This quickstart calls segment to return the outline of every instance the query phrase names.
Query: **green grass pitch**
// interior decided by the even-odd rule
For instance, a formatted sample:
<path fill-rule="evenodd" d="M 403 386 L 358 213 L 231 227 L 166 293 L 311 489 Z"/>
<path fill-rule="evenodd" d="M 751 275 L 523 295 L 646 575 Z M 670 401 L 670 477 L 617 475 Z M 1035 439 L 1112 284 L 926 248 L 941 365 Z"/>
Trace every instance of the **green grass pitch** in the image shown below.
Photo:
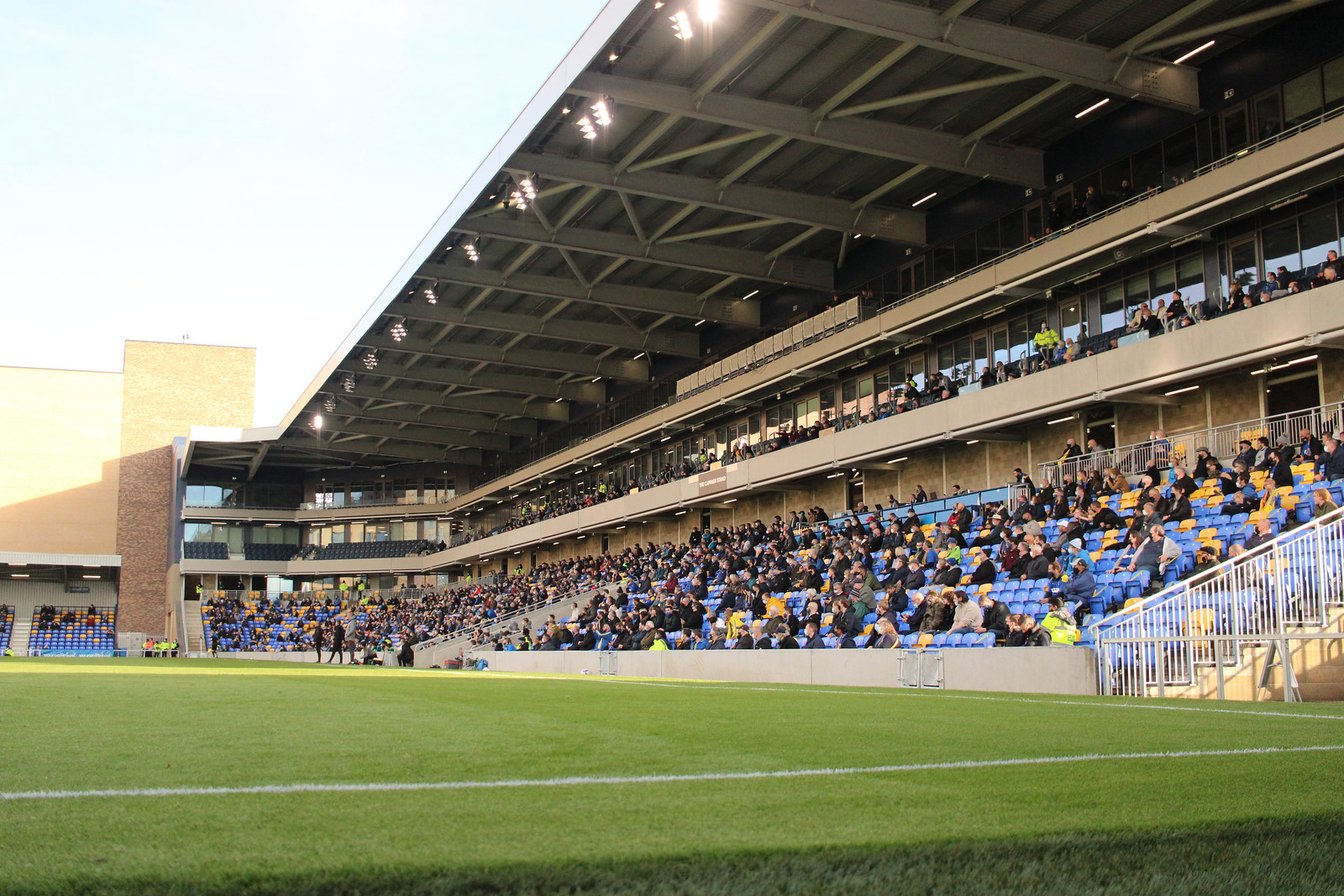
<path fill-rule="evenodd" d="M 574 893 L 978 893 L 1159 894 L 1344 893 L 1344 708 L 977 695 L 873 689 L 705 684 L 324 667 L 226 661 L 117 661 L 51 659 L 0 662 L 0 893 L 283 893 L 287 894 Z M 26 792 L 503 781 L 514 785 L 476 788 L 12 798 Z M 743 779 L 757 771 L 805 773 Z M 607 780 L 554 783 L 571 776 Z"/>

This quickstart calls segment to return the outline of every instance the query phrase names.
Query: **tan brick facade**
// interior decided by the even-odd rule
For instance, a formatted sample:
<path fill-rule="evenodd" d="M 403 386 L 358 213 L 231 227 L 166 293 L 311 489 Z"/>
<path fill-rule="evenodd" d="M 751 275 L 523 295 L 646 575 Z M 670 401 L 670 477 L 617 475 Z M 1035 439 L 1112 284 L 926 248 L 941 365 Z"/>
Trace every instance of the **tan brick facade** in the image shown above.
<path fill-rule="evenodd" d="M 253 424 L 255 379 L 255 349 L 163 343 L 127 342 L 122 383 L 122 415 L 120 481 L 117 521 L 117 551 L 122 558 L 119 606 L 119 629 L 163 635 L 168 604 L 172 596 L 167 585 L 171 553 L 172 521 L 170 517 L 175 476 L 172 443 L 175 437 L 188 435 L 192 426 L 248 427 Z"/>

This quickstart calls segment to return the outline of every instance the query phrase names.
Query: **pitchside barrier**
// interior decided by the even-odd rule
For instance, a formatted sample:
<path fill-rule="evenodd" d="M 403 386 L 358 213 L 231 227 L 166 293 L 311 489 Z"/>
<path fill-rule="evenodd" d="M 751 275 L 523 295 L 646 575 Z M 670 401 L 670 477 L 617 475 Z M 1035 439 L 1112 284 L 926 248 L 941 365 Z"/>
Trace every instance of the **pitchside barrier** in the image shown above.
<path fill-rule="evenodd" d="M 491 671 L 542 674 L 606 674 L 640 678 L 702 680 L 732 682 L 920 688 L 1094 696 L 1097 692 L 1097 664 L 1093 650 L 1077 647 L 932 650 L 726 650 L 613 652 L 583 651 L 476 651 L 468 656 L 485 659 Z"/>

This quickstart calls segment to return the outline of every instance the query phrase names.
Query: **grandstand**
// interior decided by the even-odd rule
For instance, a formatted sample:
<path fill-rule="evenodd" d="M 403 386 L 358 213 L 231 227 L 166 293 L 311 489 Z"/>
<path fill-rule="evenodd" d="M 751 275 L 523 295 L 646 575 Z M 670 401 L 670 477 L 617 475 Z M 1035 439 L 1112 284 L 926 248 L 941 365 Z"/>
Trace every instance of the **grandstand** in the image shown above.
<path fill-rule="evenodd" d="M 900 551 L 949 568 L 947 583 L 1042 623 L 1067 574 L 1013 575 L 1002 553 L 1029 504 L 1051 556 L 1077 536 L 1095 574 L 1095 592 L 1075 604 L 1092 622 L 1131 601 L 1159 600 L 1234 555 L 1263 517 L 1273 538 L 1313 525 L 1316 488 L 1344 497 L 1301 437 L 1337 436 L 1344 425 L 1344 269 L 1343 114 L 1344 54 L 1326 27 L 1335 5 L 1255 1 L 875 3 L 823 12 L 810 3 L 725 0 L 711 36 L 678 33 L 651 2 L 612 0 L 280 422 L 252 427 L 253 357 L 244 349 L 131 343 L 123 375 L 4 372 L 9 393 L 34 397 L 9 428 L 48 433 L 48 419 L 95 413 L 108 441 L 87 448 L 100 476 L 61 468 L 69 437 L 36 438 L 11 487 L 47 483 L 0 518 L 0 568 L 25 649 L 51 648 L 49 632 L 28 631 L 35 607 L 81 602 L 30 588 L 110 587 L 123 642 L 169 635 L 194 651 L 304 653 L 316 624 L 353 623 L 382 649 L 416 641 L 417 663 L 438 664 L 575 605 L 606 601 L 637 617 L 666 596 L 634 588 L 653 555 L 679 573 L 674 591 L 692 588 L 698 539 L 752 580 L 767 547 L 802 567 L 814 542 L 837 544 L 884 584 Z M 1206 453 L 1230 471 L 1243 438 L 1290 447 L 1291 483 L 1268 488 L 1267 469 L 1248 471 L 1256 505 L 1231 514 L 1227 483 L 1201 470 L 1181 497 L 1171 483 Z M 1159 574 L 1118 568 L 1129 526 L 1148 500 L 1191 503 L 1167 534 L 1179 554 Z M 1003 632 L 926 631 L 909 603 L 891 622 L 901 646 L 1005 657 Z M 763 589 L 798 622 L 813 595 L 829 602 L 837 587 L 823 568 L 820 586 Z M 981 545 L 996 576 L 976 583 L 970 546 L 1001 508 L 1009 523 Z M 960 557 L 935 540 L 958 500 L 969 510 Z M 1079 484 L 1117 523 L 1081 524 Z M 863 544 L 870 521 L 901 526 L 901 543 Z M 75 637 L 106 650 L 105 622 Z M 866 641 L 879 621 L 874 603 L 854 634 Z M 700 601 L 722 619 L 722 582 Z M 708 620 L 667 641 L 713 637 Z M 371 620 L 364 597 L 398 602 Z M 1102 630 L 1083 624 L 1079 643 L 1091 649 Z M 1114 469 L 1125 487 L 1091 481 Z M 833 618 L 816 635 L 834 647 Z M 746 624 L 769 619 L 742 605 Z"/>

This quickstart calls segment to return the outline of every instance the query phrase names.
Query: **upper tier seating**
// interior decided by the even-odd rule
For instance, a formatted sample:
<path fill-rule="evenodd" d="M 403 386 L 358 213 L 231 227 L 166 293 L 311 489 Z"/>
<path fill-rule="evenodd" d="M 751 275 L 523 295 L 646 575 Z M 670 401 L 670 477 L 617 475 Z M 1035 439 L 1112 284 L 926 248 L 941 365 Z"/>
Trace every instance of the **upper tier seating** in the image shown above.
<path fill-rule="evenodd" d="M 227 544 L 220 542 L 194 542 L 188 541 L 183 544 L 183 559 L 208 560 L 228 560 L 230 556 Z"/>
<path fill-rule="evenodd" d="M 436 546 L 429 541 L 421 539 L 408 540 L 336 543 L 324 546 L 317 554 L 316 560 L 334 560 L 396 558 L 418 555 L 436 550 Z"/>
<path fill-rule="evenodd" d="M 271 561 L 286 562 L 293 559 L 298 553 L 299 549 L 298 545 L 266 543 L 246 543 L 244 547 L 244 555 L 246 560 L 253 561 Z"/>

